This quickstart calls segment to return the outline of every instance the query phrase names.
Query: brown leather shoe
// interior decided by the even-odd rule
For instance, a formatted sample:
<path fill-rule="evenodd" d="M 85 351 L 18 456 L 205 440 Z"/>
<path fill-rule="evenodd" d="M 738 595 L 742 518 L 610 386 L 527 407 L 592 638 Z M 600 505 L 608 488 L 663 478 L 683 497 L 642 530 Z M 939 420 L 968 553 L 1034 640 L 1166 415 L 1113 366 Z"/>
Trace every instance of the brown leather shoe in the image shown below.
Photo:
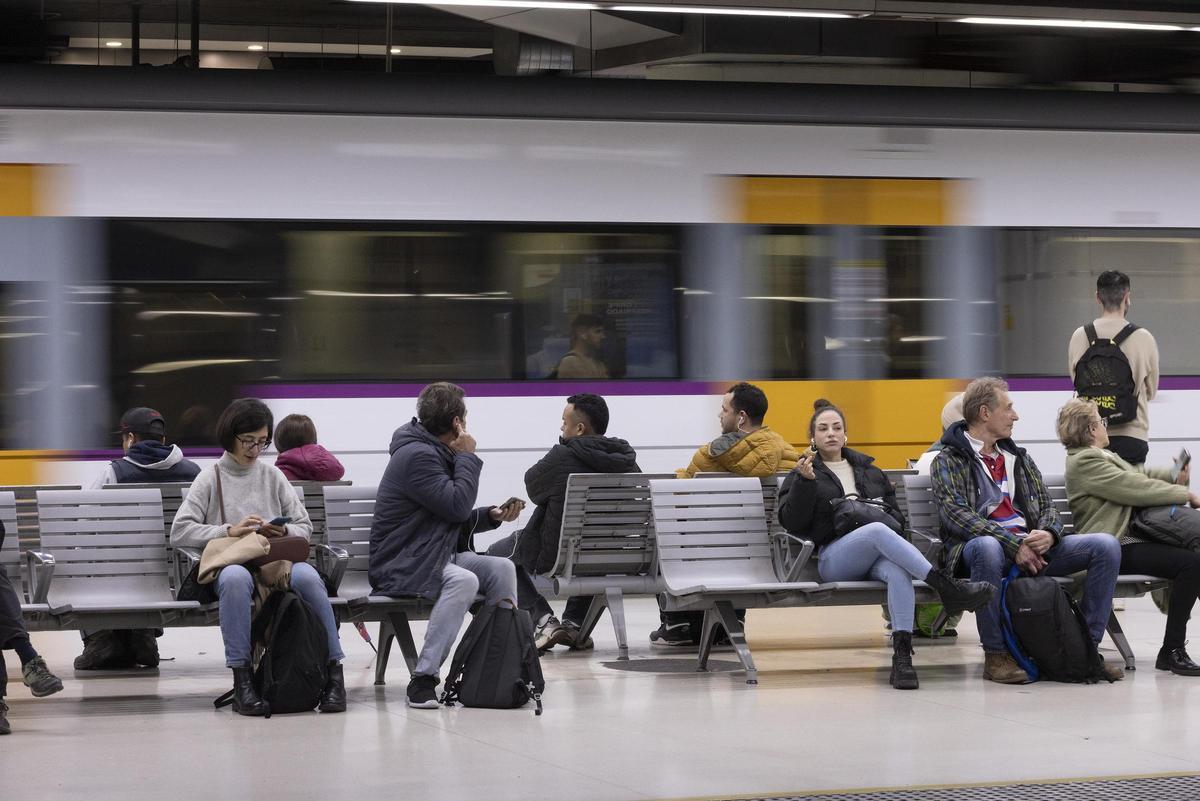
<path fill-rule="evenodd" d="M 1029 676 L 1015 661 L 1009 653 L 985 653 L 984 678 L 991 681 L 1004 684 L 1024 684 L 1029 682 Z"/>
<path fill-rule="evenodd" d="M 1103 666 L 1105 678 L 1110 682 L 1119 681 L 1124 678 L 1124 671 L 1122 667 L 1116 664 L 1105 661 Z"/>

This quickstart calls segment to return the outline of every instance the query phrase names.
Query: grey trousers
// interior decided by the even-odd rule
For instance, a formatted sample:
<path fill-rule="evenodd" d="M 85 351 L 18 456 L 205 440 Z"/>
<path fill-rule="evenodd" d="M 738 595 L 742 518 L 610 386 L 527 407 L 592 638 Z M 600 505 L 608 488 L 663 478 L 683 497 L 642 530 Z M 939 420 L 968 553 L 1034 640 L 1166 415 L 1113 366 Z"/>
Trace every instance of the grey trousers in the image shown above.
<path fill-rule="evenodd" d="M 456 553 L 443 570 L 442 587 L 431 613 L 426 633 L 413 676 L 437 676 L 441 666 L 448 657 L 462 625 L 463 619 L 480 591 L 485 595 L 485 603 L 494 604 L 507 598 L 516 603 L 517 595 L 516 565 L 506 558 L 481 555 L 468 551 Z"/>

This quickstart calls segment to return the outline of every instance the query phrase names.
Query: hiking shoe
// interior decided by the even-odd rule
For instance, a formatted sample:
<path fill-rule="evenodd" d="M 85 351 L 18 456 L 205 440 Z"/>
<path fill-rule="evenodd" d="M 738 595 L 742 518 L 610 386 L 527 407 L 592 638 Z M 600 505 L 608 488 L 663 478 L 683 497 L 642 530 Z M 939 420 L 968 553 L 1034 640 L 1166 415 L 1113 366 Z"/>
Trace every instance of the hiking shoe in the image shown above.
<path fill-rule="evenodd" d="M 1169 671 L 1177 675 L 1188 676 L 1200 676 L 1200 666 L 1193 662 L 1183 647 L 1172 649 L 1162 648 L 1157 657 L 1155 666 L 1157 670 Z"/>
<path fill-rule="evenodd" d="M 151 668 L 159 666 L 159 652 L 154 629 L 127 630 L 128 647 L 127 651 L 136 664 Z"/>
<path fill-rule="evenodd" d="M 0 697 L 0 735 L 6 735 L 11 733 L 11 726 L 7 718 L 7 713 L 10 709 L 5 702 Z"/>
<path fill-rule="evenodd" d="M 535 647 L 539 653 L 545 653 L 558 644 L 570 645 L 572 638 L 570 630 L 561 623 L 558 618 L 550 615 L 538 628 L 535 635 Z"/>
<path fill-rule="evenodd" d="M 39 656 L 31 660 L 22 667 L 23 682 L 30 690 L 32 695 L 37 698 L 48 696 L 61 691 L 63 687 L 62 681 L 49 671 L 43 657 Z"/>
<path fill-rule="evenodd" d="M 127 652 L 122 643 L 113 631 L 99 631 L 91 634 L 84 640 L 84 652 L 74 659 L 74 669 L 79 670 L 96 670 L 129 668 L 134 666 L 133 658 Z"/>
<path fill-rule="evenodd" d="M 1002 684 L 1023 684 L 1028 683 L 1029 677 L 1025 670 L 1019 666 L 1009 653 L 985 653 L 985 661 L 983 675 L 985 679 Z"/>
<path fill-rule="evenodd" d="M 1112 682 L 1123 680 L 1125 674 L 1123 668 L 1119 665 L 1104 661 L 1103 668 L 1104 678 L 1111 683 Z"/>
<path fill-rule="evenodd" d="M 659 628 L 650 634 L 650 642 L 655 645 L 677 647 L 699 647 L 699 638 L 692 630 L 690 623 L 667 624 L 663 623 Z"/>
<path fill-rule="evenodd" d="M 580 640 L 581 629 L 579 625 L 573 621 L 567 620 L 562 623 L 563 628 L 568 632 L 569 636 L 567 643 L 570 651 L 585 651 L 594 649 L 594 641 L 590 636 Z"/>
<path fill-rule="evenodd" d="M 411 678 L 406 691 L 407 705 L 412 708 L 429 709 L 436 709 L 440 706 L 435 688 L 440 681 L 439 676 L 416 675 Z"/>

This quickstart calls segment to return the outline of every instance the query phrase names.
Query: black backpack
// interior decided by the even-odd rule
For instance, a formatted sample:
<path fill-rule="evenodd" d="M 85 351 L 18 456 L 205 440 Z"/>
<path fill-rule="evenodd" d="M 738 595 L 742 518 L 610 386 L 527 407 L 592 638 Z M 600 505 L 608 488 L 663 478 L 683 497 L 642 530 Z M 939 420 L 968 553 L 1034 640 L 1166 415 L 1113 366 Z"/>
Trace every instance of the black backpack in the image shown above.
<path fill-rule="evenodd" d="M 329 657 L 327 635 L 320 619 L 303 599 L 292 590 L 276 590 L 271 592 L 252 622 L 252 641 L 264 647 L 253 677 L 255 689 L 267 707 L 267 717 L 274 713 L 310 712 L 317 706 L 328 679 L 328 665 Z M 213 702 L 218 708 L 232 704 L 234 692 L 230 691 Z"/>
<path fill-rule="evenodd" d="M 1042 678 L 1059 682 L 1093 684 L 1104 678 L 1103 659 L 1091 637 L 1081 611 L 1066 589 L 1053 578 L 1046 576 L 1019 576 L 1019 568 L 1014 566 L 1002 583 L 1001 609 L 1002 627 L 1006 643 L 1015 660 L 1026 670 L 1032 682 Z"/>
<path fill-rule="evenodd" d="M 503 709 L 518 708 L 533 700 L 536 704 L 536 716 L 542 713 L 541 693 L 544 689 L 544 682 L 534 641 L 532 623 L 528 612 L 510 606 L 484 605 L 475 615 L 455 652 L 441 703 L 448 705 L 458 702 L 467 707 Z"/>
<path fill-rule="evenodd" d="M 1088 398 L 1096 402 L 1101 416 L 1113 424 L 1127 423 L 1137 417 L 1137 389 L 1128 359 L 1119 346 L 1139 327 L 1129 322 L 1114 338 L 1100 339 L 1092 322 L 1083 326 L 1089 345 L 1075 366 L 1074 388 L 1079 397 Z"/>

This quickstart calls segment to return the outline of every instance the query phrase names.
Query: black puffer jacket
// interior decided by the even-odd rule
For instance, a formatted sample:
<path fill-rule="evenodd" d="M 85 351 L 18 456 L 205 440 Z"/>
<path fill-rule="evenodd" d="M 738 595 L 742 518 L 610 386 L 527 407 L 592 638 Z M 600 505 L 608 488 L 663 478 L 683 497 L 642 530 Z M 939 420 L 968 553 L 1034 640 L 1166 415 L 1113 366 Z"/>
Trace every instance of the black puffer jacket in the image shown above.
<path fill-rule="evenodd" d="M 619 438 L 591 435 L 562 440 L 525 474 L 526 489 L 531 501 L 538 506 L 518 538 L 513 560 L 532 574 L 546 573 L 556 562 L 568 477 L 573 473 L 618 473 L 641 472 L 636 462 L 636 453 L 629 443 Z"/>
<path fill-rule="evenodd" d="M 778 515 L 780 523 L 792 534 L 825 545 L 834 541 L 833 511 L 830 501 L 846 494 L 839 478 L 825 465 L 820 456 L 815 455 L 813 465 L 816 479 L 807 480 L 794 470 L 786 478 L 779 494 Z M 896 509 L 896 500 L 894 487 L 883 472 L 873 464 L 874 458 L 849 448 L 842 448 L 843 458 L 850 463 L 860 499 L 883 499 L 891 508 L 900 525 L 905 525 L 902 515 Z"/>

